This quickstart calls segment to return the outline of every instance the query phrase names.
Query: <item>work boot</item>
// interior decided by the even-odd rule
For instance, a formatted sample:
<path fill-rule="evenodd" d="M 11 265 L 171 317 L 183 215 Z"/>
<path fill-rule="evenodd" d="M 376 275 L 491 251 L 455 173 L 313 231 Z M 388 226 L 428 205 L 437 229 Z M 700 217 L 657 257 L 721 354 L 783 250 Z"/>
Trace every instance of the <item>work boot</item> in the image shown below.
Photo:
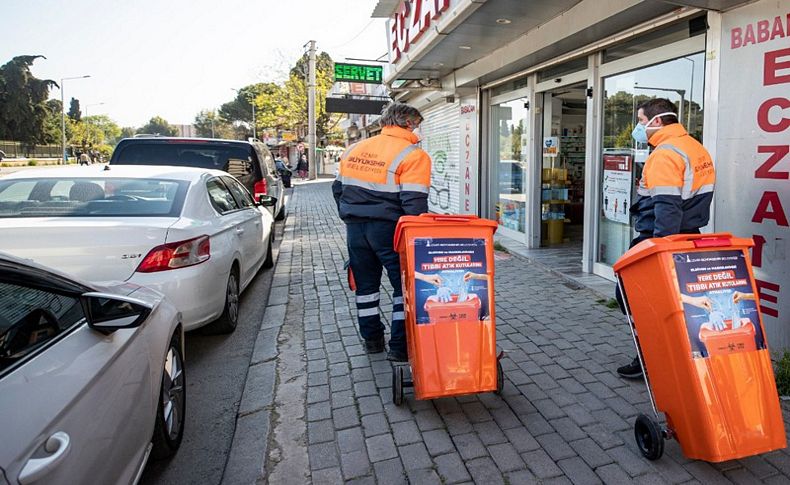
<path fill-rule="evenodd" d="M 402 352 L 395 350 L 390 350 L 387 355 L 387 360 L 394 362 L 408 362 L 408 357 L 406 352 Z"/>
<path fill-rule="evenodd" d="M 630 364 L 622 366 L 617 369 L 617 373 L 622 377 L 632 379 L 636 379 L 641 378 L 643 374 L 641 366 L 638 358 L 634 358 Z"/>
<path fill-rule="evenodd" d="M 371 354 L 380 353 L 384 351 L 384 347 L 385 343 L 384 337 L 383 336 L 377 339 L 367 340 L 364 341 L 364 345 L 366 353 Z"/>

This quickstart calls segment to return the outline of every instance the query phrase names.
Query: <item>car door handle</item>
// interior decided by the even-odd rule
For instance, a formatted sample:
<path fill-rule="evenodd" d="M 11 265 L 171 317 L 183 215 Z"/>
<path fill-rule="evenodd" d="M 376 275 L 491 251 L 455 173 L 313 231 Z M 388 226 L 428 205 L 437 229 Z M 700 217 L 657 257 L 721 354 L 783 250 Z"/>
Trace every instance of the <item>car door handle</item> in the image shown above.
<path fill-rule="evenodd" d="M 48 473 L 64 459 L 70 449 L 70 436 L 64 432 L 57 432 L 48 438 L 44 446 L 45 451 L 52 455 L 42 458 L 32 458 L 28 460 L 21 471 L 18 479 L 19 483 L 23 485 L 34 482 Z"/>
<path fill-rule="evenodd" d="M 237 227 L 236 230 L 235 230 L 237 234 L 243 234 L 245 230 L 243 228 L 239 227 Z"/>

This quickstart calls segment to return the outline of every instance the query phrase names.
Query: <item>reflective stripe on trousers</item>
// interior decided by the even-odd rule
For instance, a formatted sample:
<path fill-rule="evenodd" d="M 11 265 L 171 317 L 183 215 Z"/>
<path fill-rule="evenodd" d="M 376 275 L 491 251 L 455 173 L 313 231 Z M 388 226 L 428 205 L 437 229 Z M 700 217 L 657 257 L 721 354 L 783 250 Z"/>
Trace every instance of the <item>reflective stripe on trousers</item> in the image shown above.
<path fill-rule="evenodd" d="M 357 313 L 360 333 L 364 340 L 373 340 L 381 338 L 385 333 L 379 310 L 381 277 L 384 269 L 393 288 L 393 302 L 391 325 L 390 349 L 406 353 L 406 341 L 404 321 L 404 312 L 401 283 L 399 255 L 393 250 L 392 243 L 396 222 L 386 221 L 372 221 L 368 222 L 347 224 L 347 240 L 350 262 L 357 287 L 356 296 Z"/>

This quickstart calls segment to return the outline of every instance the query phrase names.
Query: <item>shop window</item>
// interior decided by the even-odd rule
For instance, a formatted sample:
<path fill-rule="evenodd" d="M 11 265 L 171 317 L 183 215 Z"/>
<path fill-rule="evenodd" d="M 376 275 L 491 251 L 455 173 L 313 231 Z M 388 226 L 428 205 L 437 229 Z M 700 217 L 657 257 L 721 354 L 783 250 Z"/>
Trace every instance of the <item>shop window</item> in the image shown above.
<path fill-rule="evenodd" d="M 633 235 L 629 209 L 636 196 L 636 188 L 645 161 L 649 153 L 649 146 L 635 143 L 631 136 L 637 117 L 637 109 L 640 104 L 650 99 L 660 97 L 667 98 L 676 105 L 680 121 L 690 134 L 701 141 L 703 132 L 704 56 L 701 52 L 655 65 L 604 78 L 603 128 L 602 181 L 599 220 L 597 261 L 611 266 L 628 248 Z"/>
<path fill-rule="evenodd" d="M 526 190 L 525 178 L 528 154 L 527 109 L 527 98 L 518 98 L 514 100 L 492 106 L 491 116 L 492 124 L 492 156 L 496 173 L 496 187 L 495 212 L 497 222 L 503 227 L 524 233 L 526 226 Z"/>
<path fill-rule="evenodd" d="M 705 34 L 707 28 L 706 17 L 704 14 L 686 21 L 677 23 L 643 35 L 628 41 L 613 46 L 603 51 L 603 62 L 605 63 L 617 60 L 654 49 L 698 35 Z"/>

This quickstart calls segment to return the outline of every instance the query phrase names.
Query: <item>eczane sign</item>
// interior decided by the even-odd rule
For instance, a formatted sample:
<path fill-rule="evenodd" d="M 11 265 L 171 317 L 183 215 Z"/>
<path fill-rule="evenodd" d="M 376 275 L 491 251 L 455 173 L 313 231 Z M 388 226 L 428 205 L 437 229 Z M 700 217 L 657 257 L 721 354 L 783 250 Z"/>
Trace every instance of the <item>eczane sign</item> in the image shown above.
<path fill-rule="evenodd" d="M 419 41 L 424 32 L 450 7 L 451 0 L 403 0 L 389 22 L 390 45 L 389 49 L 391 62 L 396 63 L 404 53 L 408 52 L 411 46 Z"/>
<path fill-rule="evenodd" d="M 790 262 L 787 257 L 790 239 L 790 72 L 790 0 L 768 1 L 764 0 L 726 13 L 722 16 L 722 34 L 718 125 L 715 227 L 717 231 L 729 231 L 739 236 L 752 237 L 755 243 L 752 253 L 759 302 L 769 340 L 776 347 L 790 347 Z"/>

